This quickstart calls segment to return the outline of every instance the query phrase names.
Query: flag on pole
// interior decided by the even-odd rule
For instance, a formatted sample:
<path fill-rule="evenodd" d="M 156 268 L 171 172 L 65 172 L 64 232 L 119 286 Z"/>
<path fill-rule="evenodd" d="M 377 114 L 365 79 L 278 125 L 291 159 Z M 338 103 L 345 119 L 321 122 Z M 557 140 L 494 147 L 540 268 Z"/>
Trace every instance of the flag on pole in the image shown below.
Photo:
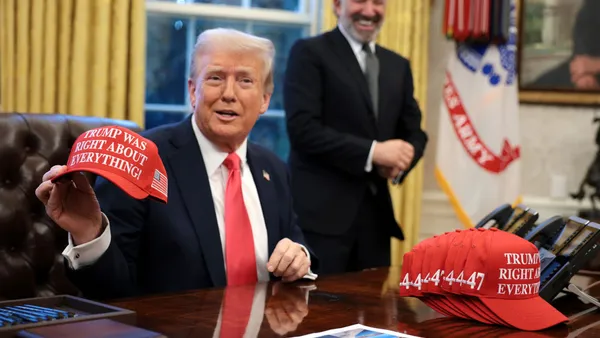
<path fill-rule="evenodd" d="M 516 72 L 516 10 L 515 1 L 511 0 L 509 33 L 508 42 L 502 45 L 474 45 L 458 43 L 448 62 L 443 90 L 437 148 L 435 176 L 440 186 L 449 199 L 460 221 L 467 227 L 471 227 L 499 205 L 506 203 L 517 203 L 520 197 L 520 169 L 518 80 Z"/>

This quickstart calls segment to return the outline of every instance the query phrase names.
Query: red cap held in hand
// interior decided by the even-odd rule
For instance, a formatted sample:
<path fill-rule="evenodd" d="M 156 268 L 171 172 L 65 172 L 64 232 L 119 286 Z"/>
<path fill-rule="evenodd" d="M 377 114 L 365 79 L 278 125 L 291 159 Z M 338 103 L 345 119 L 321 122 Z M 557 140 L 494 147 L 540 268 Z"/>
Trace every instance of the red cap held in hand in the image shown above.
<path fill-rule="evenodd" d="M 151 141 L 128 129 L 118 126 L 106 126 L 87 131 L 80 135 L 73 145 L 67 164 L 67 171 L 56 177 L 51 181 L 55 182 L 71 173 L 83 171 L 90 172 L 103 177 L 110 181 L 135 199 L 143 199 L 149 197 L 164 203 L 168 201 L 168 181 L 165 169 L 155 144 Z"/>

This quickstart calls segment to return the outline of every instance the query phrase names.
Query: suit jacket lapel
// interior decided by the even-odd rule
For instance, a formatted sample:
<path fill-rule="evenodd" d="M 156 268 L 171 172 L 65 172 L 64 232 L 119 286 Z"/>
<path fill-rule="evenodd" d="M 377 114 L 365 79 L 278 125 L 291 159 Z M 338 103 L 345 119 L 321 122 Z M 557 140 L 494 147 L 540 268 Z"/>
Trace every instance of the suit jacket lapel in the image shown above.
<path fill-rule="evenodd" d="M 169 179 L 175 182 L 180 191 L 182 200 L 186 207 L 204 256 L 214 286 L 226 286 L 226 280 L 220 235 L 210 186 L 203 158 L 192 128 L 190 118 L 186 118 L 177 128 L 171 141 L 177 150 L 167 159 L 174 174 Z"/>
<path fill-rule="evenodd" d="M 278 219 L 277 196 L 274 185 L 270 177 L 273 173 L 269 164 L 268 160 L 266 160 L 255 146 L 249 143 L 247 152 L 248 162 L 258 193 L 268 235 L 268 251 L 270 256 L 274 249 L 278 239 L 280 239 Z"/>
<path fill-rule="evenodd" d="M 358 85 L 366 104 L 370 112 L 373 113 L 373 107 L 366 78 L 351 47 L 339 28 L 335 28 L 330 34 L 331 40 L 333 43 L 333 49 L 342 63 L 346 68 L 354 79 L 356 84 Z"/>

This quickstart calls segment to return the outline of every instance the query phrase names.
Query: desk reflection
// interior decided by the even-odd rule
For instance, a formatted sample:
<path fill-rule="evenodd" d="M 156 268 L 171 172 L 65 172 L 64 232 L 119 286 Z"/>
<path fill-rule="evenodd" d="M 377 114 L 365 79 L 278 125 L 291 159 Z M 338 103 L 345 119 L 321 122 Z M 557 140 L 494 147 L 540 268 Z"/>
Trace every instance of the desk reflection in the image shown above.
<path fill-rule="evenodd" d="M 277 283 L 272 288 L 272 295 L 266 303 L 265 316 L 273 332 L 280 335 L 285 335 L 290 332 L 294 332 L 300 324 L 309 313 L 308 304 L 310 291 L 316 289 L 315 285 L 293 286 L 287 284 Z"/>
<path fill-rule="evenodd" d="M 563 338 L 569 336 L 569 328 L 565 325 L 556 327 L 551 330 L 533 332 L 527 331 L 522 331 L 499 326 L 481 324 L 477 322 L 453 318 L 442 317 L 424 321 L 415 326 L 409 331 L 414 335 L 425 337 L 458 337 L 481 338 L 485 337 L 524 338 Z M 399 331 L 404 332 L 402 324 L 399 324 Z"/>
<path fill-rule="evenodd" d="M 490 325 L 483 325 L 476 322 L 443 317 L 416 298 L 398 296 L 399 270 L 394 268 L 382 268 L 366 271 L 324 277 L 314 282 L 298 282 L 287 284 L 273 282 L 238 288 L 217 288 L 170 294 L 158 295 L 115 301 L 112 305 L 137 311 L 137 326 L 164 334 L 169 337 L 266 337 L 299 336 L 347 326 L 359 323 L 378 328 L 401 332 L 422 337 L 569 337 L 600 337 L 600 312 L 590 304 L 585 304 L 572 296 L 559 297 L 551 303 L 569 318 L 569 324 L 539 332 L 526 332 Z M 600 284 L 596 284 L 597 276 L 585 278 L 576 275 L 572 281 L 595 297 L 600 296 Z"/>
<path fill-rule="evenodd" d="M 162 323 L 153 322 L 152 326 L 161 332 L 161 327 L 171 327 L 174 320 L 177 324 L 179 332 L 169 337 L 192 337 L 207 336 L 208 331 L 212 331 L 212 338 L 242 337 L 249 338 L 259 337 L 261 330 L 265 330 L 265 325 L 277 335 L 284 336 L 297 329 L 309 312 L 308 304 L 310 291 L 317 289 L 314 284 L 289 284 L 277 282 L 270 284 L 264 283 L 246 286 L 229 287 L 217 293 L 205 294 L 211 299 L 198 299 L 196 294 L 190 294 L 190 298 L 195 300 L 196 306 L 189 306 L 190 313 L 181 316 L 181 311 L 176 311 L 178 316 Z M 215 301 L 217 296 L 221 296 L 220 306 L 216 306 Z M 150 323 L 141 322 L 141 326 L 145 326 Z M 207 324 L 213 327 L 208 329 Z M 144 322 L 144 317 L 140 318 Z"/>

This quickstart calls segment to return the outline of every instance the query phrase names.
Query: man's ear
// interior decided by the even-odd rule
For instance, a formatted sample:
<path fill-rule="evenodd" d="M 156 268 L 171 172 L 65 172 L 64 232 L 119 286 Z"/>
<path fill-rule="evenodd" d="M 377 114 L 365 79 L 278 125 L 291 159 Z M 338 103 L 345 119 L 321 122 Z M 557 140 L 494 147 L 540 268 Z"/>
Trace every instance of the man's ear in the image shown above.
<path fill-rule="evenodd" d="M 189 78 L 188 81 L 188 94 L 190 99 L 190 103 L 193 109 L 195 109 L 196 105 L 196 84 L 193 78 Z"/>
<path fill-rule="evenodd" d="M 263 102 L 261 105 L 260 109 L 260 113 L 263 114 L 267 111 L 270 103 L 270 101 L 272 94 L 267 94 L 266 92 L 263 96 Z"/>
<path fill-rule="evenodd" d="M 332 6 L 335 15 L 339 18 L 341 9 L 341 0 L 333 0 L 333 2 Z"/>

